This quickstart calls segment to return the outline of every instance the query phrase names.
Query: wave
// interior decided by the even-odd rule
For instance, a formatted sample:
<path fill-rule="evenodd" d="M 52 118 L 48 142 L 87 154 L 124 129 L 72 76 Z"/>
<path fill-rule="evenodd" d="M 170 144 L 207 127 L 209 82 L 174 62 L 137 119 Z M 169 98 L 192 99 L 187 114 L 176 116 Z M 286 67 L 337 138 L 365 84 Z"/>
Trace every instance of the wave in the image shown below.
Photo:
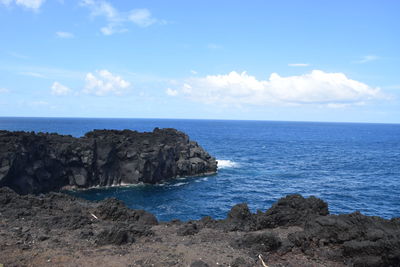
<path fill-rule="evenodd" d="M 172 187 L 176 187 L 181 186 L 188 184 L 187 182 L 180 182 L 182 183 L 177 183 L 169 185 Z"/>
<path fill-rule="evenodd" d="M 238 167 L 239 165 L 238 163 L 230 160 L 217 160 L 218 163 L 218 167 L 219 169 L 232 168 Z"/>

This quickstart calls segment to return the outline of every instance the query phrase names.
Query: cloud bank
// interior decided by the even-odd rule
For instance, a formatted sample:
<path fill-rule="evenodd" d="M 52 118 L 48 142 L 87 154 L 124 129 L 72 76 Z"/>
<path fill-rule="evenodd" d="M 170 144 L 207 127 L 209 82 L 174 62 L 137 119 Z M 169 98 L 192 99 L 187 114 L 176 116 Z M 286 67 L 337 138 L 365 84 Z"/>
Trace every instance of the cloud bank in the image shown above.
<path fill-rule="evenodd" d="M 128 90 L 131 85 L 130 83 L 124 80 L 119 76 L 113 74 L 107 70 L 102 70 L 94 72 L 96 74 L 90 73 L 87 74 L 85 80 L 85 86 L 83 92 L 87 94 L 93 94 L 98 96 L 113 95 L 121 95 L 128 91 Z"/>
<path fill-rule="evenodd" d="M 282 77 L 276 73 L 272 73 L 268 80 L 259 80 L 255 77 L 250 75 L 245 72 L 240 73 L 233 71 L 224 75 L 211 75 L 199 78 L 189 78 L 179 90 L 179 94 L 195 101 L 210 104 L 239 105 L 298 105 L 313 104 L 324 105 L 330 107 L 338 107 L 352 105 L 359 105 L 369 100 L 383 97 L 380 88 L 373 88 L 361 82 L 350 79 L 343 73 L 329 73 L 319 70 L 313 70 L 311 73 L 295 76 Z"/>

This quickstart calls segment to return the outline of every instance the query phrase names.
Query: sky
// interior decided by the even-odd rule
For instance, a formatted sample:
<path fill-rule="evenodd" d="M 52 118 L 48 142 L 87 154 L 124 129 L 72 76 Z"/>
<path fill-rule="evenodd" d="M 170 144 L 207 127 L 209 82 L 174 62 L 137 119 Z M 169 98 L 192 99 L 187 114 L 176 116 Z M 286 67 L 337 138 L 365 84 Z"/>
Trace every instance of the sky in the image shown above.
<path fill-rule="evenodd" d="M 400 0 L 389 0 L 283 1 L 255 0 L 249 1 L 219 0 L 187 1 L 179 0 L 159 1 L 41 0 L 0 0 L 0 116 L 49 117 L 164 118 L 351 122 L 400 123 Z"/>

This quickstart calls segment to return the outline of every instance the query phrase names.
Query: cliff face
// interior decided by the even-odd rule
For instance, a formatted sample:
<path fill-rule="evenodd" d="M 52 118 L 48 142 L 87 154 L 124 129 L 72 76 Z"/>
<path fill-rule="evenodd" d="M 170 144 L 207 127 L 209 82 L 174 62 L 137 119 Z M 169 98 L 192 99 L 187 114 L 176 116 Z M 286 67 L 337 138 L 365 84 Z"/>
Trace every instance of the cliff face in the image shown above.
<path fill-rule="evenodd" d="M 217 171 L 217 161 L 195 142 L 189 140 L 187 135 L 174 129 L 160 129 L 156 128 L 153 132 L 143 133 L 127 130 L 120 131 L 114 130 L 97 130 L 87 133 L 84 137 L 76 138 L 71 136 L 52 134 L 0 131 L 0 186 L 7 186 L 22 194 L 47 192 L 65 187 L 72 187 L 85 188 L 93 186 L 106 186 L 126 184 L 147 183 L 152 184 L 178 177 L 212 174 Z"/>

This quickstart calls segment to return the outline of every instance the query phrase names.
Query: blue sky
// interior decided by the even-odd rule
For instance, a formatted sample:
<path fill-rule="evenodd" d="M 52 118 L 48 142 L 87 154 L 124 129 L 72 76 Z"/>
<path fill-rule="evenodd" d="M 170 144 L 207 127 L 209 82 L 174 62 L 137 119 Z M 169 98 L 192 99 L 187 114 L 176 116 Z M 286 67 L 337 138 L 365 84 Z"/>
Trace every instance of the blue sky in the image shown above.
<path fill-rule="evenodd" d="M 400 62 L 400 1 L 257 1 L 173 1 L 21 0 L 0 0 L 0 116 L 83 117 L 230 119 L 367 122 L 400 123 L 400 72 L 398 66 Z"/>

